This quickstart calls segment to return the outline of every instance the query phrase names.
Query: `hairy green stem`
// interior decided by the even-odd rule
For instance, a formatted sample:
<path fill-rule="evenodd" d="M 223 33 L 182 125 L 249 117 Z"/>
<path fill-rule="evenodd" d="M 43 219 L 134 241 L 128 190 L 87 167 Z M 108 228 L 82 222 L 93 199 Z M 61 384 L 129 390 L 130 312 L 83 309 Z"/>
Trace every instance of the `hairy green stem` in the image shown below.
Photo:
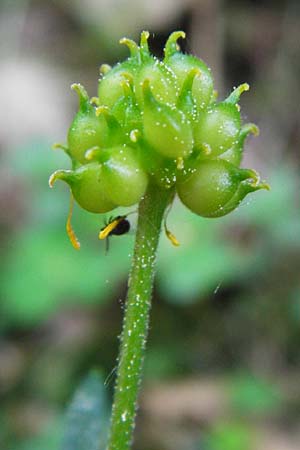
<path fill-rule="evenodd" d="M 141 201 L 139 207 L 135 247 L 129 280 L 122 334 L 117 376 L 111 422 L 108 450 L 129 450 L 132 442 L 137 406 L 137 400 L 141 377 L 145 346 L 147 336 L 156 258 L 156 254 L 164 212 L 172 195 L 170 191 L 162 190 L 154 184 L 150 184 L 145 195 Z"/>

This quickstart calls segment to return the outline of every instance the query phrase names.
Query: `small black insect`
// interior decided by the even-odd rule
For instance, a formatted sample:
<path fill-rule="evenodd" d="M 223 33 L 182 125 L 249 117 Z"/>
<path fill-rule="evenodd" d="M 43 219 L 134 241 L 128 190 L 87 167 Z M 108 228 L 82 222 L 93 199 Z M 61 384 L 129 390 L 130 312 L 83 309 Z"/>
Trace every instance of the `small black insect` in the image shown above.
<path fill-rule="evenodd" d="M 109 236 L 114 235 L 122 235 L 128 233 L 130 229 L 130 223 L 127 219 L 127 215 L 122 215 L 124 216 L 117 216 L 113 218 L 110 218 L 103 228 L 100 230 L 99 237 L 100 240 L 106 239 L 106 252 L 108 251 L 109 247 Z"/>

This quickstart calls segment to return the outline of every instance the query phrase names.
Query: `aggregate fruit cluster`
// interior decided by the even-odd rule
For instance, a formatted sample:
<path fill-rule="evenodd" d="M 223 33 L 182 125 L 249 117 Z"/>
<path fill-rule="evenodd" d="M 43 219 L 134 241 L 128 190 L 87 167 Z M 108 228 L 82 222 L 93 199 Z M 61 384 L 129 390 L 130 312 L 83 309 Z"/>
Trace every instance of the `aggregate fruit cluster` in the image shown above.
<path fill-rule="evenodd" d="M 57 170 L 50 178 L 50 187 L 58 178 L 68 183 L 75 199 L 82 208 L 95 213 L 105 213 L 119 206 L 127 207 L 138 203 L 144 194 L 150 181 L 156 183 L 163 189 L 173 189 L 187 208 L 202 217 L 220 217 L 234 210 L 248 193 L 268 187 L 254 170 L 240 168 L 244 142 L 249 133 L 257 134 L 259 129 L 253 124 L 242 124 L 238 102 L 242 92 L 250 89 L 246 83 L 237 88 L 223 101 L 217 102 L 210 70 L 202 60 L 181 52 L 177 40 L 185 37 L 184 32 L 178 31 L 171 34 L 166 43 L 163 61 L 150 54 L 148 43 L 149 32 L 142 32 L 139 46 L 127 37 L 119 41 L 129 48 L 130 56 L 124 61 L 111 68 L 107 65 L 102 65 L 97 97 L 90 99 L 82 85 L 76 83 L 72 87 L 79 95 L 79 109 L 69 129 L 67 143 L 63 148 L 72 160 L 72 170 Z"/>

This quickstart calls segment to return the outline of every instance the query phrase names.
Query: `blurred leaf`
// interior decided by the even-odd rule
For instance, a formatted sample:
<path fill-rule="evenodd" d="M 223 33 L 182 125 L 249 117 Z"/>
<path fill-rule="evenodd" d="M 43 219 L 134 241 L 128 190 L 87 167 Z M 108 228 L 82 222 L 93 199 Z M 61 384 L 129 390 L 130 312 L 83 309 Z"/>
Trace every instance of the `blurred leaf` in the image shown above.
<path fill-rule="evenodd" d="M 253 259 L 253 255 L 244 252 L 231 242 L 227 242 L 221 235 L 222 222 L 197 217 L 181 207 L 176 206 L 176 213 L 172 212 L 172 229 L 181 242 L 180 248 L 175 248 L 162 236 L 164 248 L 159 255 L 157 276 L 160 288 L 164 296 L 172 302 L 185 304 L 197 301 L 200 296 L 212 292 L 220 285 L 234 279 L 235 281 L 247 271 Z"/>
<path fill-rule="evenodd" d="M 297 287 L 293 289 L 289 297 L 289 307 L 288 309 L 289 315 L 293 321 L 297 324 L 297 328 L 298 328 L 300 320 L 300 286 L 297 286 Z"/>
<path fill-rule="evenodd" d="M 14 172 L 25 179 L 43 185 L 47 188 L 47 176 L 58 167 L 70 167 L 70 159 L 62 150 L 52 150 L 52 144 L 54 143 L 44 139 L 35 139 L 12 151 L 6 153 L 4 162 L 8 165 L 14 168 Z"/>
<path fill-rule="evenodd" d="M 290 165 L 280 166 L 280 171 L 277 166 L 268 174 L 268 181 L 271 187 L 269 192 L 262 192 L 257 193 L 246 202 L 244 202 L 235 214 L 235 220 L 239 223 L 246 222 L 260 227 L 266 231 L 270 241 L 277 246 L 282 245 L 300 245 L 300 226 L 299 203 L 298 195 L 299 189 L 299 175 L 293 166 Z M 228 221 L 231 216 L 227 216 Z"/>
<path fill-rule="evenodd" d="M 172 378 L 177 372 L 179 368 L 178 360 L 180 360 L 180 350 L 177 345 L 175 347 L 171 345 L 166 345 L 164 341 L 163 353 L 162 355 L 161 347 L 154 347 L 153 344 L 148 348 L 143 369 L 144 373 L 144 378 L 151 380 L 155 379 Z"/>
<path fill-rule="evenodd" d="M 242 374 L 233 379 L 230 390 L 230 394 L 232 405 L 239 414 L 251 414 L 258 416 L 265 413 L 269 414 L 277 411 L 281 404 L 281 395 L 276 386 L 260 378 L 255 377 L 248 374 Z"/>
<path fill-rule="evenodd" d="M 86 242 L 80 252 L 76 252 L 71 246 L 66 237 L 63 230 L 51 231 L 42 228 L 38 229 L 33 229 L 26 230 L 17 237 L 11 247 L 11 252 L 1 273 L 1 290 L 3 295 L 2 310 L 8 320 L 29 324 L 44 319 L 49 313 L 53 313 L 63 303 L 92 303 L 105 301 L 116 289 L 117 283 L 126 273 L 129 260 L 126 245 L 117 246 L 118 256 L 111 250 L 110 257 L 106 257 L 101 247 L 93 247 Z"/>
<path fill-rule="evenodd" d="M 243 425 L 234 423 L 224 423 L 216 426 L 203 440 L 203 444 L 200 450 L 254 450 L 253 441 L 253 437 L 250 429 L 249 429 Z"/>
<path fill-rule="evenodd" d="M 74 396 L 67 410 L 66 415 L 65 426 L 62 450 L 104 450 L 106 443 L 109 419 L 109 407 L 103 380 L 101 375 L 94 370 L 85 378 L 76 391 Z"/>
<path fill-rule="evenodd" d="M 56 419 L 55 423 L 47 427 L 42 433 L 37 436 L 28 439 L 24 439 L 17 444 L 9 448 L 9 450 L 58 450 L 60 445 L 62 436 L 61 429 L 61 420 Z"/>

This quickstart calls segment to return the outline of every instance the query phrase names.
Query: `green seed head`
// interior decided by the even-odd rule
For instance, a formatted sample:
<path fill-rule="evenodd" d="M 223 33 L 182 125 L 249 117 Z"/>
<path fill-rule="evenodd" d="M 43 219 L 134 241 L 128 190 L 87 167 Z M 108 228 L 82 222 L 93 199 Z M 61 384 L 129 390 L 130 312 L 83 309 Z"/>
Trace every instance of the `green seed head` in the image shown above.
<path fill-rule="evenodd" d="M 249 89 L 249 85 L 245 83 L 239 86 L 223 101 L 217 102 L 210 70 L 202 60 L 181 52 L 177 40 L 186 36 L 181 30 L 171 34 L 166 44 L 162 62 L 150 54 L 148 43 L 149 32 L 142 32 L 139 44 L 124 37 L 120 42 L 129 48 L 129 58 L 112 68 L 105 64 L 101 66 L 97 97 L 90 100 L 86 91 L 79 83 L 72 86 L 79 96 L 79 109 L 69 129 L 67 146 L 61 145 L 71 159 L 73 170 L 56 171 L 50 179 L 52 185 L 57 178 L 68 182 L 75 199 L 83 209 L 97 213 L 107 212 L 119 206 L 130 206 L 140 201 L 150 180 L 164 189 L 173 189 L 188 208 L 196 214 L 207 217 L 218 217 L 234 210 L 248 193 L 268 186 L 260 182 L 257 173 L 251 170 L 239 168 L 242 159 L 244 142 L 249 133 L 258 134 L 258 128 L 252 124 L 242 124 L 239 103 L 241 94 Z"/>

